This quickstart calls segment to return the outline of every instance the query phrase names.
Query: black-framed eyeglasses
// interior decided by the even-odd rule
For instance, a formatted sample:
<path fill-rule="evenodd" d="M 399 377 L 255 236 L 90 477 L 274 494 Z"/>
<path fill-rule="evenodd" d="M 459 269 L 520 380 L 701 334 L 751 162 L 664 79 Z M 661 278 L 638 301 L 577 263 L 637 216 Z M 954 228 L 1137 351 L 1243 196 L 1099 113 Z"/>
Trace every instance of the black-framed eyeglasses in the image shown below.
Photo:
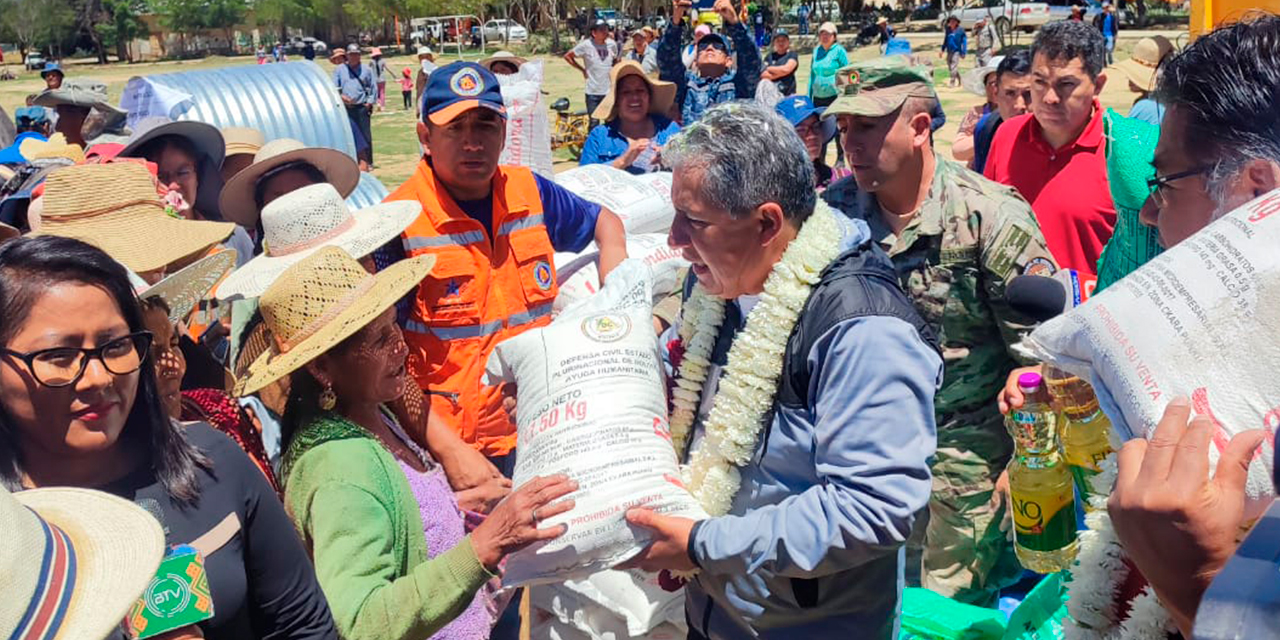
<path fill-rule="evenodd" d="M 108 372 L 117 375 L 125 375 L 138 370 L 148 354 L 154 335 L 148 331 L 139 331 L 109 341 L 95 348 L 56 347 L 23 353 L 0 347 L 0 352 L 23 361 L 34 379 L 44 386 L 56 388 L 73 385 L 81 378 L 90 359 L 99 359 Z"/>
<path fill-rule="evenodd" d="M 1147 180 L 1147 186 L 1151 190 L 1153 198 L 1157 207 L 1163 209 L 1166 205 L 1166 201 L 1162 189 L 1172 182 L 1189 177 L 1207 173 L 1213 168 L 1207 165 L 1165 175 L 1157 175 Z"/>

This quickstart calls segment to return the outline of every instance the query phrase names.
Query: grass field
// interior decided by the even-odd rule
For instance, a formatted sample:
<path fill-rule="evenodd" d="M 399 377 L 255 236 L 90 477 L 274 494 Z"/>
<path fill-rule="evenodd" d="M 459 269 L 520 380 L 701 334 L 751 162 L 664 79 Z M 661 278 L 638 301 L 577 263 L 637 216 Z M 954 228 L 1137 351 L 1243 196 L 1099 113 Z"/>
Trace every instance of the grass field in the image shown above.
<path fill-rule="evenodd" d="M 388 83 L 387 110 L 375 113 L 372 122 L 375 157 L 374 174 L 390 188 L 402 183 L 412 172 L 419 156 L 413 112 L 403 109 L 398 83 Z M 233 58 L 213 57 L 200 60 L 102 66 L 74 61 L 66 65 L 68 77 L 91 77 L 107 83 L 112 100 L 117 102 L 127 80 L 133 76 L 212 68 L 255 63 L 251 55 Z M 941 152 L 948 154 L 958 123 L 966 111 L 981 102 L 981 98 L 959 88 L 946 88 L 947 73 L 944 62 L 937 57 L 939 36 L 931 34 L 912 38 L 916 54 L 933 65 L 937 90 L 948 118 L 947 125 L 935 136 Z M 545 66 L 544 89 L 548 104 L 561 97 L 568 97 L 576 110 L 584 107 L 583 80 L 579 72 L 557 57 L 543 55 L 532 58 L 542 60 Z M 37 72 L 23 71 L 15 81 L 0 82 L 0 104 L 10 113 L 23 104 L 27 95 L 36 93 L 45 87 Z M 1133 98 L 1122 75 L 1107 83 L 1102 94 L 1102 104 L 1126 113 Z M 404 67 L 416 68 L 416 59 L 411 56 L 388 57 L 392 73 L 399 74 Z M 1137 38 L 1127 37 L 1120 40 L 1116 53 L 1117 60 L 1128 57 Z M 803 88 L 807 86 L 810 55 L 806 54 L 801 57 L 798 86 Z M 865 47 L 850 53 L 851 60 L 861 60 L 876 57 L 878 53 L 874 47 Z M 566 151 L 557 153 L 556 169 L 561 170 L 574 165 Z M 968 70 L 974 64 L 972 55 L 961 67 Z M 327 62 L 317 62 L 327 70 L 332 68 Z M 437 63 L 447 62 L 452 58 L 442 57 Z M 1177 32 L 1165 33 L 1173 40 Z M 21 71 L 14 65 L 9 66 L 14 72 Z"/>

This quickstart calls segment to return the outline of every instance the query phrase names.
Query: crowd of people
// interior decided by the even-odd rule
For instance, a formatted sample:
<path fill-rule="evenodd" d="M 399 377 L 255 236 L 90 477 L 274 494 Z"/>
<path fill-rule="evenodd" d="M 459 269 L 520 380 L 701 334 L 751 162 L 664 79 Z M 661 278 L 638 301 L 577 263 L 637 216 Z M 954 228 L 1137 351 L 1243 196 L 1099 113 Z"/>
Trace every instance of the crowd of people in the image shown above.
<path fill-rule="evenodd" d="M 511 484 L 518 454 L 514 388 L 485 384 L 484 365 L 498 343 L 551 322 L 558 289 L 555 254 L 595 248 L 601 285 L 628 254 L 622 217 L 524 166 L 499 165 L 509 118 L 499 79 L 527 62 L 511 53 L 439 65 L 426 47 L 399 81 L 425 155 L 380 204 L 356 210 L 345 202 L 373 161 L 369 114 L 385 97 L 385 70 L 354 45 L 336 53 L 333 83 L 356 138 L 357 157 L 248 129 L 150 117 L 129 127 L 100 84 L 46 68 L 47 88 L 16 114 L 17 139 L 0 153 L 6 178 L 0 216 L 0 551 L 11 596 L 0 608 L 0 635 L 18 638 L 137 637 L 137 601 L 161 565 L 194 556 L 207 583 L 166 638 L 518 638 L 519 608 L 500 582 L 505 557 L 570 530 L 545 522 L 574 508 L 573 471 Z M 946 118 L 930 69 L 917 57 L 893 54 L 851 63 L 833 25 L 821 24 L 807 88 L 799 86 L 788 33 L 754 39 L 730 0 L 716 0 L 719 30 L 685 21 L 690 0 L 676 0 L 666 32 L 638 29 L 626 54 L 601 22 L 563 59 L 583 73 L 593 126 L 580 160 L 635 174 L 671 171 L 669 244 L 690 266 L 667 298 L 678 310 L 655 327 L 671 389 L 670 435 L 681 463 L 704 464 L 726 438 L 749 448 L 718 481 L 725 513 L 697 521 L 630 507 L 624 519 L 651 542 L 625 565 L 683 584 L 688 638 L 897 638 L 904 583 L 983 608 L 1025 576 L 1008 536 L 1007 468 L 1015 450 L 1002 415 L 1024 405 L 1017 376 L 1042 369 L 1020 345 L 1037 323 L 1005 296 L 1014 279 L 1071 269 L 1106 286 L 1253 198 L 1280 187 L 1280 17 L 1262 13 L 1207 33 L 1178 52 L 1163 37 L 1140 41 L 1131 62 L 1112 65 L 1114 13 L 1098 27 L 1074 19 L 1045 24 L 1028 49 L 998 56 L 982 22 L 974 34 L 976 68 L 959 73 L 969 43 L 957 24 L 945 37 L 950 80 L 986 98 L 964 116 L 951 158 L 936 151 L 935 133 Z M 1233 552 L 1243 526 L 1244 465 L 1264 436 L 1250 431 L 1235 438 L 1209 475 L 1204 421 L 1175 399 L 1152 438 L 1124 444 L 1109 511 L 1133 565 L 1187 639 L 1206 588 Z M 1119 76 L 1139 95 L 1130 118 L 1101 106 L 1099 93 Z"/>

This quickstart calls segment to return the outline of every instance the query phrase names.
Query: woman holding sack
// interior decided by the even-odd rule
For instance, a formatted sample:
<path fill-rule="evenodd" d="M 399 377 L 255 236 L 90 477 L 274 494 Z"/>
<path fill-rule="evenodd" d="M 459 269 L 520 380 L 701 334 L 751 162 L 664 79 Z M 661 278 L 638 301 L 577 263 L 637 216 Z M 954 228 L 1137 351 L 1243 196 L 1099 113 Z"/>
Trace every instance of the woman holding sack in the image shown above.
<path fill-rule="evenodd" d="M 59 486 L 98 489 L 142 505 L 160 521 L 167 545 L 189 544 L 201 553 L 213 605 L 213 617 L 197 624 L 205 639 L 267 638 L 328 639 L 336 637 L 333 621 L 306 553 L 274 491 L 248 457 L 231 440 L 204 423 L 180 425 L 165 414 L 149 352 L 151 340 L 126 269 L 101 250 L 72 238 L 36 235 L 0 244 L 0 480 L 10 491 Z M 100 197 L 112 188 L 86 179 L 81 188 Z M 144 181 L 158 215 L 166 218 L 151 186 Z"/>
<path fill-rule="evenodd" d="M 572 509 L 573 500 L 554 501 L 577 489 L 565 476 L 533 479 L 500 503 L 469 535 L 452 490 L 436 462 L 410 438 L 386 406 L 403 395 L 408 349 L 396 324 L 394 304 L 430 273 L 434 256 L 410 257 L 372 276 L 341 248 L 327 246 L 288 268 L 260 298 L 261 309 L 273 342 L 251 368 L 237 392 L 251 393 L 286 375 L 292 378 L 283 423 L 285 453 L 281 470 L 286 506 L 310 548 L 322 587 L 332 605 L 340 633 L 347 639 L 485 638 L 495 617 L 484 589 L 507 555 L 535 542 L 557 538 L 564 528 L 538 529 L 538 521 Z"/>
<path fill-rule="evenodd" d="M 676 88 L 673 83 L 650 79 L 638 62 L 627 60 L 613 67 L 611 74 L 611 90 L 592 115 L 603 122 L 591 130 L 584 145 L 579 165 L 608 163 L 617 168 L 636 175 L 658 170 L 657 156 L 662 145 L 681 128 L 666 116 L 674 100 Z"/>

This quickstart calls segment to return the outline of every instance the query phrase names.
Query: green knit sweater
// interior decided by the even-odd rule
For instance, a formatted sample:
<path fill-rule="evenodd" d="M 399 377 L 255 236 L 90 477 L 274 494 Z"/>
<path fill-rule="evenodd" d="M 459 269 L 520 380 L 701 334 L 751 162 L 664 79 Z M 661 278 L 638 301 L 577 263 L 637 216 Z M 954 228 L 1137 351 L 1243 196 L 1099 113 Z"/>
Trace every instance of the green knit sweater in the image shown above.
<path fill-rule="evenodd" d="M 285 506 L 313 557 L 316 573 L 343 639 L 418 640 L 429 637 L 464 611 L 483 584 L 493 577 L 479 562 L 468 537 L 455 547 L 429 560 L 419 508 L 406 478 L 393 456 L 364 429 L 331 412 L 300 430 L 291 443 L 282 465 Z"/>

